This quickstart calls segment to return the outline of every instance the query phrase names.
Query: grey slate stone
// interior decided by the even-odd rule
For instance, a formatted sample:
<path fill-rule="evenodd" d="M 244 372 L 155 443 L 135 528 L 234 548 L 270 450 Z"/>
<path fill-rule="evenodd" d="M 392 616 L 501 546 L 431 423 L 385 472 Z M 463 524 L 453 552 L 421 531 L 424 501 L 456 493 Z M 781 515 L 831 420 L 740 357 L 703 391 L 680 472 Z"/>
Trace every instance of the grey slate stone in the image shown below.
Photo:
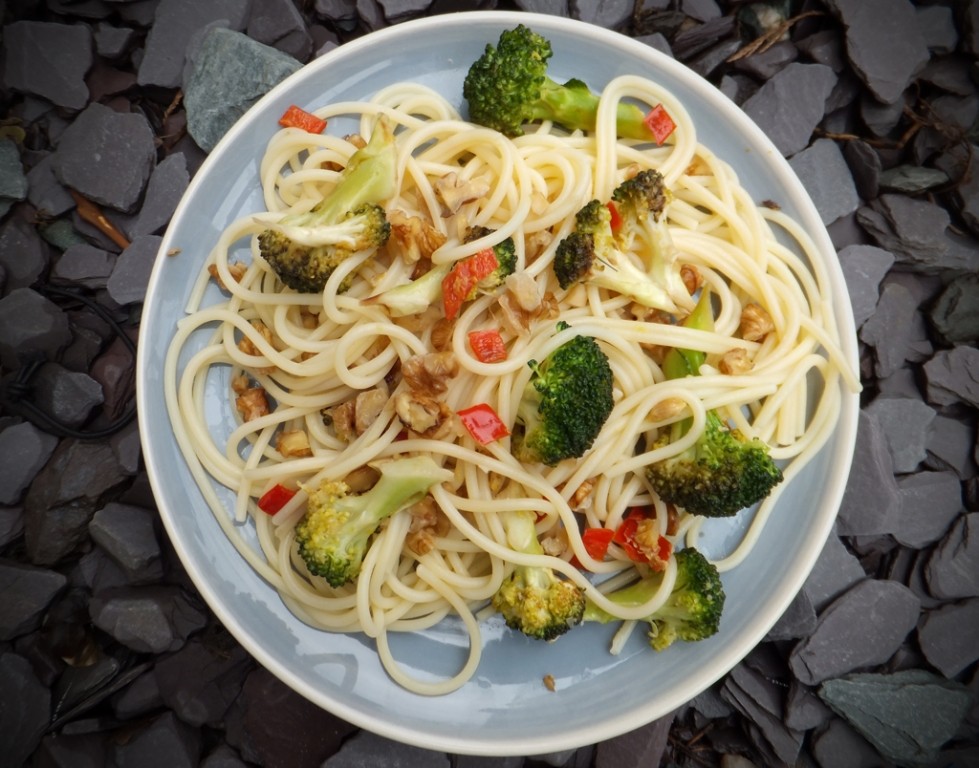
<path fill-rule="evenodd" d="M 958 245 L 947 233 L 950 222 L 949 214 L 945 209 L 931 202 L 895 193 L 885 193 L 857 211 L 857 220 L 879 246 L 893 253 L 898 263 L 918 273 L 939 274 L 945 270 L 964 273 L 975 272 L 979 267 L 979 251 Z"/>
<path fill-rule="evenodd" d="M 19 369 L 22 355 L 38 353 L 52 359 L 72 340 L 65 313 L 52 302 L 30 288 L 16 288 L 0 299 L 0 364 L 12 370 Z"/>
<path fill-rule="evenodd" d="M 0 465 L 0 504 L 14 504 L 18 502 L 26 489 L 54 451 L 58 442 L 56 437 L 40 430 L 31 423 L 25 422 L 9 426 L 0 433 L 0 453 L 4 458 Z"/>
<path fill-rule="evenodd" d="M 918 642 L 927 661 L 947 678 L 952 679 L 979 658 L 979 597 L 955 603 L 950 603 L 924 613 L 918 627 Z"/>
<path fill-rule="evenodd" d="M 960 401 L 975 408 L 979 408 L 979 349 L 963 345 L 959 345 L 950 350 L 940 350 L 923 366 L 927 387 L 927 400 L 938 406 L 950 405 Z"/>
<path fill-rule="evenodd" d="M 934 5 L 934 6 L 919 7 L 915 9 L 918 23 L 927 46 L 933 53 L 948 53 L 954 51 L 958 42 L 958 34 L 952 8 L 947 6 Z"/>
<path fill-rule="evenodd" d="M 894 472 L 893 458 L 887 444 L 887 438 L 876 417 L 863 408 L 859 417 L 856 448 L 853 461 L 838 516 L 837 527 L 839 535 L 870 535 L 888 532 L 900 503 Z"/>
<path fill-rule="evenodd" d="M 0 266 L 5 272 L 4 291 L 9 292 L 17 288 L 26 288 L 34 284 L 48 267 L 50 249 L 41 238 L 36 227 L 19 216 L 12 216 L 0 226 Z"/>
<path fill-rule="evenodd" d="M 21 20 L 8 25 L 3 30 L 5 54 L 4 63 L 4 78 L 8 88 L 41 97 L 60 107 L 76 110 L 84 109 L 89 99 L 89 91 L 84 79 L 93 62 L 91 32 L 86 25 Z M 43 58 L 43 64 L 39 64 L 39 57 Z"/>
<path fill-rule="evenodd" d="M 21 162 L 20 153 L 15 143 L 10 138 L 0 138 L 0 198 L 6 198 L 13 201 L 21 201 L 25 199 L 28 189 L 28 182 Z"/>
<path fill-rule="evenodd" d="M 129 212 L 137 205 L 156 162 L 156 147 L 153 133 L 144 115 L 135 113 L 119 113 L 101 104 L 93 103 L 82 112 L 65 131 L 56 150 L 54 170 L 60 182 L 95 202 L 123 212 Z"/>
<path fill-rule="evenodd" d="M 835 72 L 840 73 L 846 66 L 842 40 L 837 31 L 830 29 L 818 31 L 797 41 L 796 45 L 798 49 L 814 62 L 830 66 Z"/>
<path fill-rule="evenodd" d="M 47 362 L 37 372 L 33 381 L 35 404 L 59 422 L 69 427 L 79 427 L 85 423 L 94 409 L 103 403 L 102 386 L 86 373 L 79 371 L 71 371 L 58 363 Z"/>
<path fill-rule="evenodd" d="M 185 156 L 179 151 L 170 154 L 156 166 L 147 184 L 144 200 L 134 223 L 128 230 L 128 234 L 133 238 L 143 235 L 159 234 L 168 224 L 176 207 L 188 186 L 190 177 Z"/>
<path fill-rule="evenodd" d="M 907 164 L 903 164 L 883 171 L 880 176 L 880 189 L 886 192 L 897 192 L 911 194 L 919 194 L 942 186 L 950 182 L 947 173 L 938 169 Z"/>
<path fill-rule="evenodd" d="M 569 9 L 571 17 L 609 29 L 618 29 L 629 20 L 633 11 L 633 5 L 632 0 L 593 0 L 569 0 Z"/>
<path fill-rule="evenodd" d="M 894 263 L 894 256 L 883 249 L 868 245 L 852 245 L 844 248 L 838 253 L 839 260 L 847 287 L 853 311 L 855 324 L 858 330 L 875 311 L 879 297 L 880 282 Z"/>
<path fill-rule="evenodd" d="M 891 535 L 902 545 L 919 549 L 940 539 L 947 531 L 952 522 L 963 510 L 961 486 L 958 476 L 952 472 L 921 472 L 898 479 L 900 501 L 899 512 Z"/>
<path fill-rule="evenodd" d="M 919 669 L 891 674 L 863 674 L 825 682 L 820 689 L 820 695 L 828 705 L 842 716 L 886 758 L 900 765 L 929 765 L 934 761 L 941 746 L 954 736 L 971 703 L 971 694 L 965 687 Z"/>
<path fill-rule="evenodd" d="M 859 581 L 867 577 L 858 560 L 846 548 L 835 532 L 830 534 L 811 572 L 804 582 L 803 589 L 817 613 Z"/>
<path fill-rule="evenodd" d="M 852 66 L 875 97 L 883 103 L 893 103 L 899 99 L 916 72 L 928 59 L 928 49 L 912 4 L 907 0 L 863 0 L 859 2 L 844 0 L 827 0 L 827 4 L 840 19 L 845 29 L 847 55 Z"/>
<path fill-rule="evenodd" d="M 851 170 L 858 193 L 865 201 L 872 200 L 878 196 L 880 177 L 882 170 L 882 164 L 880 156 L 868 143 L 860 140 L 846 142 L 844 149 L 844 155 Z"/>
<path fill-rule="evenodd" d="M 892 103 L 883 104 L 868 94 L 864 94 L 860 101 L 860 116 L 863 123 L 871 132 L 874 136 L 884 138 L 896 128 L 902 117 L 905 106 L 903 97 Z"/>
<path fill-rule="evenodd" d="M 221 744 L 211 751 L 201 762 L 200 768 L 247 768 L 247 764 L 237 755 L 232 748 L 225 744 Z"/>
<path fill-rule="evenodd" d="M 596 747 L 594 768 L 617 768 L 624 765 L 660 765 L 666 749 L 670 728 L 674 719 L 672 715 L 667 715 L 634 730 L 599 743 Z"/>
<path fill-rule="evenodd" d="M 23 508 L 16 506 L 0 506 L 0 553 L 9 544 L 19 538 L 23 533 Z"/>
<path fill-rule="evenodd" d="M 220 728 L 228 708 L 241 694 L 245 678 L 254 663 L 241 646 L 227 642 L 225 647 L 217 643 L 207 643 L 192 639 L 180 650 L 157 663 L 154 672 L 161 701 L 184 721 L 192 725 Z"/>
<path fill-rule="evenodd" d="M 776 74 L 788 64 L 798 59 L 799 49 L 787 39 L 776 43 L 765 50 L 749 55 L 737 60 L 734 65 L 735 69 L 755 77 L 761 82 L 765 82 Z"/>
<path fill-rule="evenodd" d="M 116 303 L 123 305 L 143 301 L 152 269 L 158 254 L 162 238 L 155 235 L 137 236 L 126 249 L 120 254 L 106 283 L 106 287 L 110 296 Z"/>
<path fill-rule="evenodd" d="M 926 465 L 933 469 L 953 472 L 962 480 L 975 476 L 979 471 L 973 455 L 976 444 L 976 424 L 967 420 L 939 414 L 932 423 L 929 440 L 926 447 L 927 453 Z"/>
<path fill-rule="evenodd" d="M 742 105 L 743 109 L 769 137 L 784 156 L 790 156 L 807 146 L 814 130 L 825 114 L 825 104 L 837 80 L 835 73 L 825 65 L 794 62 L 773 77 Z"/>
<path fill-rule="evenodd" d="M 249 37 L 261 43 L 272 46 L 302 62 L 308 61 L 313 50 L 313 40 L 307 28 L 305 20 L 292 0 L 252 0 L 246 31 Z M 426 8 L 432 0 L 422 0 L 423 4 L 415 9 L 403 11 L 401 15 L 408 13 L 418 13 Z"/>
<path fill-rule="evenodd" d="M 432 4 L 433 0 L 378 0 L 386 21 L 390 23 L 396 23 L 423 14 Z M 291 52 L 279 46 L 275 46 L 283 50 Z"/>
<path fill-rule="evenodd" d="M 203 628 L 206 623 L 206 614 L 192 603 L 179 588 L 159 585 L 110 588 L 93 595 L 89 605 L 90 616 L 95 625 L 132 650 L 143 653 L 163 653 L 181 648 L 192 633 Z"/>
<path fill-rule="evenodd" d="M 0 652 L 0 690 L 5 692 L 0 698 L 0 722 L 4 727 L 0 728 L 0 753 L 10 766 L 26 765 L 50 722 L 51 695 L 49 690 L 36 676 L 29 661 L 21 655 L 8 651 Z"/>
<path fill-rule="evenodd" d="M 780 763 L 793 764 L 797 758 L 802 744 L 803 733 L 790 728 L 783 722 L 784 703 L 782 689 L 761 673 L 742 663 L 732 669 L 721 688 L 721 696 L 753 724 L 763 739 L 761 745 L 775 756 Z"/>
<path fill-rule="evenodd" d="M 89 524 L 89 533 L 93 541 L 105 550 L 116 563 L 123 569 L 131 583 L 136 584 L 159 580 L 163 575 L 163 566 L 161 552 L 155 529 L 156 513 L 139 507 L 113 502 L 95 512 Z"/>
<path fill-rule="evenodd" d="M 881 768 L 881 757 L 873 747 L 842 718 L 833 717 L 824 729 L 814 734 L 812 742 L 813 755 L 820 768 Z"/>
<path fill-rule="evenodd" d="M 874 348 L 876 364 L 875 371 L 877 377 L 886 378 L 901 368 L 913 356 L 913 342 L 926 338 L 923 320 L 918 311 L 919 302 L 909 289 L 900 283 L 884 282 L 875 312 L 862 326 L 859 336 L 862 341 Z"/>
<path fill-rule="evenodd" d="M 27 173 L 28 188 L 27 199 L 35 208 L 51 216 L 58 216 L 74 208 L 75 204 L 71 196 L 56 178 L 54 171 L 54 154 L 50 153 L 37 162 Z"/>
<path fill-rule="evenodd" d="M 138 80 L 139 85 L 155 85 L 167 88 L 175 88 L 181 85 L 186 52 L 189 42 L 196 31 L 216 21 L 223 21 L 231 29 L 238 31 L 244 30 L 248 18 L 249 0 L 213 0 L 203 3 L 192 0 L 161 0 L 156 10 L 155 19 L 146 40 L 145 53 L 139 65 Z"/>
<path fill-rule="evenodd" d="M 919 599 L 906 587 L 895 582 L 867 579 L 858 583 L 827 607 L 821 614 L 814 632 L 795 646 L 789 656 L 789 667 L 801 683 L 814 685 L 859 669 L 868 668 L 885 662 L 895 653 L 917 621 L 920 605 Z"/>
<path fill-rule="evenodd" d="M 796 731 L 807 731 L 823 727 L 832 718 L 832 713 L 819 698 L 814 689 L 792 680 L 789 685 L 784 708 L 785 724 Z"/>
<path fill-rule="evenodd" d="M 52 279 L 84 286 L 93 289 L 104 288 L 118 257 L 98 247 L 85 243 L 69 246 L 54 263 L 51 273 Z"/>
<path fill-rule="evenodd" d="M 44 612 L 56 597 L 63 592 L 67 584 L 66 577 L 56 571 L 0 559 L 0 592 L 5 596 L 0 607 L 0 642 L 13 640 L 35 630 L 41 625 Z"/>
<path fill-rule="evenodd" d="M 979 341 L 979 275 L 968 274 L 949 283 L 929 311 L 928 316 L 933 328 L 946 343 L 953 345 L 960 343 Z"/>
<path fill-rule="evenodd" d="M 793 599 L 786 610 L 765 636 L 765 641 L 778 641 L 802 638 L 809 635 L 815 627 L 817 618 L 815 610 L 808 593 L 804 590 L 800 590 Z"/>
<path fill-rule="evenodd" d="M 118 27 L 105 22 L 101 22 L 96 25 L 94 39 L 96 51 L 100 56 L 111 60 L 120 58 L 128 52 L 135 38 L 135 30 L 127 27 Z"/>
<path fill-rule="evenodd" d="M 188 119 L 188 131 L 202 149 L 209 152 L 229 128 L 250 106 L 275 85 L 301 66 L 295 59 L 273 48 L 260 44 L 241 34 L 217 27 L 206 35 L 198 52 L 192 74 L 186 87 L 184 100 Z"/>
<path fill-rule="evenodd" d="M 172 768 L 195 768 L 199 764 L 202 740 L 200 731 L 182 722 L 171 712 L 164 712 L 143 727 L 132 733 L 128 739 L 112 745 L 112 764 L 118 768 L 141 768 L 152 765 L 166 765 Z"/>
<path fill-rule="evenodd" d="M 447 755 L 418 747 L 398 743 L 368 731 L 362 730 L 345 742 L 340 750 L 323 762 L 321 768 L 368 768 L 372 766 L 383 765 L 396 768 L 449 768 L 450 763 Z"/>
<path fill-rule="evenodd" d="M 942 540 L 932 552 L 925 565 L 924 575 L 929 593 L 937 598 L 949 600 L 979 596 L 979 513 L 973 512 L 959 517 Z"/>
<path fill-rule="evenodd" d="M 919 400 L 908 398 L 877 398 L 864 409 L 870 415 L 876 418 L 892 457 L 894 472 L 898 474 L 913 472 L 926 457 L 926 449 L 929 428 L 936 415 L 935 410 Z M 891 531 L 877 531 L 882 534 Z"/>
<path fill-rule="evenodd" d="M 795 154 L 790 161 L 790 165 L 803 183 L 814 203 L 824 224 L 829 224 L 841 217 L 854 212 L 861 205 L 852 175 L 836 142 L 830 139 L 818 139 L 807 148 Z"/>

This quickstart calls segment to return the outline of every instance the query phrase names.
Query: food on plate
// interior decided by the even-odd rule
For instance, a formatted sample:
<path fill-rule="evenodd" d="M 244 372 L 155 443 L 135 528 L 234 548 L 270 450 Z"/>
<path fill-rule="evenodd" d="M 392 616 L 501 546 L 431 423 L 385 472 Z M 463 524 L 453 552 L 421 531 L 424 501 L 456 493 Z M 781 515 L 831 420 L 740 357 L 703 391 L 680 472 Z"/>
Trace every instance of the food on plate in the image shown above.
<path fill-rule="evenodd" d="M 165 396 L 176 439 L 206 502 L 236 548 L 301 620 L 330 632 L 360 632 L 374 640 L 380 661 L 393 679 L 414 692 L 436 696 L 457 689 L 476 673 L 488 621 L 555 643 L 585 621 L 620 622 L 610 651 L 619 652 L 637 626 L 646 623 L 655 650 L 711 637 L 722 627 L 723 573 L 747 558 L 782 489 L 820 449 L 834 429 L 843 393 L 860 385 L 839 345 L 823 262 L 805 232 L 781 211 L 753 201 L 729 165 L 697 141 L 696 127 L 675 95 L 643 76 L 620 75 L 595 93 L 577 79 L 558 87 L 546 75 L 550 44 L 524 27 L 509 31 L 472 66 L 461 94 L 440 94 L 419 83 L 396 83 L 362 101 L 327 104 L 284 117 L 258 166 L 264 206 L 229 225 L 213 245 L 177 327 L 166 359 Z M 390 640 L 394 633 L 423 631 L 445 620 L 468 639 L 466 657 L 454 675 L 421 677 L 400 665 Z M 713 517 L 745 515 L 744 537 L 727 552 L 701 552 L 697 536 Z M 547 110 L 526 106 L 502 120 L 490 102 L 503 77 L 516 78 L 526 94 L 535 82 Z M 577 122 L 552 105 L 554 94 L 586 110 Z M 215 419 L 205 404 L 215 388 L 226 395 L 226 411 Z"/>

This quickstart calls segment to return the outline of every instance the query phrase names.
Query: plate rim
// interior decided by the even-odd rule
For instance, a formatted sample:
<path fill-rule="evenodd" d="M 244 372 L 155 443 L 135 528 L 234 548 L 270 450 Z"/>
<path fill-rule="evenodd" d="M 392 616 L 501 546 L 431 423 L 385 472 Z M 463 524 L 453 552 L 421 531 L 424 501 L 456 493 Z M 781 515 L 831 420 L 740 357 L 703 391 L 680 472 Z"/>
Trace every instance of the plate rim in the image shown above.
<path fill-rule="evenodd" d="M 655 705 L 638 706 L 632 716 L 578 728 L 571 739 L 567 733 L 503 742 L 499 736 L 464 733 L 454 737 L 428 735 L 394 722 L 382 721 L 338 698 L 325 695 L 291 673 L 244 629 L 217 596 L 197 563 L 188 563 L 176 543 L 182 538 L 170 513 L 158 504 L 159 515 L 186 572 L 218 620 L 257 661 L 289 687 L 318 706 L 356 726 L 405 744 L 457 754 L 496 756 L 543 754 L 596 743 L 636 729 L 674 710 L 724 676 L 761 641 L 799 592 L 833 529 L 852 464 L 859 412 L 859 395 L 843 390 L 838 421 L 826 445 L 835 445 L 834 463 L 842 468 L 825 490 L 821 513 L 805 555 L 791 563 L 786 576 L 769 598 L 764 621 L 755 620 L 736 649 L 726 646 L 692 675 L 693 682 L 682 695 L 679 689 L 655 698 Z M 432 34 L 464 24 L 504 28 L 518 24 L 585 37 L 624 52 L 638 54 L 687 86 L 757 143 L 770 149 L 767 165 L 779 173 L 778 184 L 791 193 L 804 227 L 823 256 L 837 253 L 807 191 L 775 145 L 738 106 L 718 92 L 711 83 L 671 57 L 622 33 L 575 19 L 521 11 L 465 11 L 409 20 L 370 33 L 344 44 L 311 61 L 270 89 L 222 136 L 200 166 L 176 208 L 162 240 L 149 281 L 143 307 L 153 304 L 175 230 L 198 187 L 238 135 L 248 130 L 264 106 L 292 88 L 295 83 L 325 71 L 341 59 L 359 55 L 363 49 L 417 31 Z M 143 353 L 136 352 L 136 397 L 141 449 L 154 500 L 164 498 L 161 473 L 156 465 L 157 451 L 146 423 L 148 385 Z M 847 361 L 857 370 L 857 350 L 853 314 L 840 265 L 826 260 L 825 266 L 833 294 L 832 308 Z M 153 322 L 142 322 L 139 331 L 138 350 L 145 350 Z"/>

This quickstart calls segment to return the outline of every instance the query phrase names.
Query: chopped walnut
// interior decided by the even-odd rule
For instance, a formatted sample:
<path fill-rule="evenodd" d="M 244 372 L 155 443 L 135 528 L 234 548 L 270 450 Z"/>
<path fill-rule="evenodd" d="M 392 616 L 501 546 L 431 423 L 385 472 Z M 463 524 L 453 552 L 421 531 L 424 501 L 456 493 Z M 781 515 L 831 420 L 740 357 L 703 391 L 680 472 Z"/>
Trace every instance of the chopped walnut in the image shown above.
<path fill-rule="evenodd" d="M 336 436 L 345 442 L 349 442 L 363 434 L 374 422 L 382 411 L 389 397 L 386 387 L 378 387 L 373 389 L 360 392 L 356 397 L 327 410 L 325 417 L 332 423 Z"/>
<path fill-rule="evenodd" d="M 548 691 L 553 692 L 556 690 L 556 682 L 554 676 L 550 674 L 545 674 L 542 680 L 545 687 Z"/>
<path fill-rule="evenodd" d="M 433 190 L 442 207 L 443 218 L 453 215 L 465 204 L 485 197 L 490 192 L 490 186 L 484 179 L 461 179 L 455 172 L 451 172 L 433 182 Z"/>
<path fill-rule="evenodd" d="M 692 295 L 703 285 L 703 278 L 696 266 L 689 264 L 682 264 L 680 268 L 680 273 L 681 279 L 688 293 Z"/>
<path fill-rule="evenodd" d="M 748 303 L 742 310 L 739 330 L 742 338 L 751 341 L 762 341 L 767 334 L 774 330 L 774 324 L 768 312 L 762 307 L 755 303 Z"/>
<path fill-rule="evenodd" d="M 276 440 L 276 449 L 283 457 L 290 458 L 295 458 L 312 456 L 312 452 L 307 433 L 301 429 L 280 432 Z"/>
<path fill-rule="evenodd" d="M 455 322 L 443 316 L 438 318 L 432 327 L 430 341 L 431 347 L 438 351 L 445 351 L 450 350 L 453 330 Z"/>
<path fill-rule="evenodd" d="M 450 351 L 429 353 L 408 358 L 402 365 L 402 375 L 408 387 L 416 393 L 432 396 L 445 393 L 448 388 L 447 381 L 457 375 L 459 368 L 459 363 Z"/>
<path fill-rule="evenodd" d="M 746 350 L 739 348 L 735 348 L 723 354 L 718 363 L 718 368 L 720 372 L 726 375 L 734 375 L 746 373 L 752 369 L 753 363 Z"/>
<path fill-rule="evenodd" d="M 660 536 L 656 518 L 648 518 L 639 521 L 632 541 L 648 560 L 651 568 L 658 571 L 663 570 L 667 564 L 660 554 L 659 540 Z"/>
<path fill-rule="evenodd" d="M 523 270 L 509 275 L 505 279 L 505 286 L 507 293 L 511 295 L 519 308 L 527 312 L 535 311 L 540 306 L 542 299 L 535 280 Z"/>
<path fill-rule="evenodd" d="M 235 282 L 240 282 L 247 270 L 247 265 L 240 262 L 232 262 L 228 264 L 228 271 Z M 208 266 L 208 272 L 212 278 L 222 290 L 227 291 L 227 286 L 221 278 L 216 265 L 212 264 Z"/>
<path fill-rule="evenodd" d="M 394 398 L 395 411 L 402 422 L 407 428 L 416 433 L 423 434 L 440 425 L 443 419 L 443 410 L 448 408 L 444 404 L 434 398 L 423 395 L 418 395 L 413 392 L 400 392 Z"/>
<path fill-rule="evenodd" d="M 681 413 L 687 407 L 686 403 L 682 398 L 670 397 L 656 403 L 650 410 L 648 414 L 649 418 L 656 422 L 661 422 L 671 420 Z"/>
<path fill-rule="evenodd" d="M 423 259 L 430 259 L 433 253 L 446 242 L 447 236 L 437 229 L 430 223 L 417 216 L 409 215 L 401 210 L 395 209 L 388 214 L 388 220 L 391 226 L 391 239 L 388 243 L 396 246 L 401 257 L 406 263 L 413 264 Z"/>
<path fill-rule="evenodd" d="M 247 355 L 262 357 L 263 354 L 249 337 L 243 336 L 239 342 L 238 347 L 241 352 Z M 262 322 L 254 319 L 251 323 L 252 327 L 271 345 L 273 345 L 273 335 L 271 330 Z M 276 370 L 275 366 L 265 366 L 255 369 L 256 372 L 265 374 L 270 373 Z"/>
<path fill-rule="evenodd" d="M 556 317 L 557 305 L 555 297 L 549 291 L 542 296 L 539 292 L 536 282 L 524 272 L 518 272 L 507 276 L 505 283 L 506 291 L 496 300 L 502 312 L 501 321 L 505 328 L 515 335 L 520 335 L 528 332 L 534 320 L 543 317 Z"/>
<path fill-rule="evenodd" d="M 441 511 L 431 496 L 427 496 L 410 507 L 411 520 L 406 538 L 406 542 L 409 548 L 418 555 L 426 554 L 435 548 L 436 538 L 447 535 L 451 527 L 449 520 Z"/>
<path fill-rule="evenodd" d="M 554 237 L 552 231 L 544 229 L 533 233 L 525 238 L 525 251 L 527 263 L 530 263 L 537 259 L 553 241 Z"/>
<path fill-rule="evenodd" d="M 367 146 L 367 142 L 360 134 L 349 134 L 344 136 L 344 140 L 353 145 L 357 149 L 362 149 Z"/>
<path fill-rule="evenodd" d="M 583 509 L 590 500 L 590 496 L 595 484 L 594 479 L 587 479 L 582 482 L 569 499 L 569 504 L 573 510 L 578 510 Z"/>
<path fill-rule="evenodd" d="M 246 374 L 238 374 L 232 378 L 231 383 L 232 391 L 239 395 L 243 393 L 253 385 L 252 379 Z"/>
<path fill-rule="evenodd" d="M 300 309 L 300 318 L 302 327 L 307 330 L 311 330 L 316 329 L 319 325 L 319 316 L 311 312 L 305 308 Z"/>
<path fill-rule="evenodd" d="M 558 528 L 543 535 L 540 540 L 541 546 L 545 554 L 556 557 L 561 557 L 569 548 L 569 544 L 566 533 L 563 528 Z"/>
<path fill-rule="evenodd" d="M 235 404 L 237 409 L 242 415 L 243 421 L 248 422 L 266 415 L 270 413 L 266 392 L 262 387 L 251 387 L 241 392 L 236 399 Z"/>

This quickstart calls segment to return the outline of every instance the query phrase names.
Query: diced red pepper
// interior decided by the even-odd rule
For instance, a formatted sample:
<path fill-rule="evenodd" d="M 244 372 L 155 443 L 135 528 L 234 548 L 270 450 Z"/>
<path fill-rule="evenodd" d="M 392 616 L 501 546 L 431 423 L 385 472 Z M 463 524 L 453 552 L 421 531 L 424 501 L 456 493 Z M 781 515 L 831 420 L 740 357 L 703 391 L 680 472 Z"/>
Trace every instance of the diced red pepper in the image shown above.
<path fill-rule="evenodd" d="M 499 262 L 492 248 L 487 248 L 457 262 L 442 281 L 444 310 L 446 318 L 452 320 L 456 318 L 464 302 L 470 299 L 480 281 L 491 274 L 498 268 Z"/>
<path fill-rule="evenodd" d="M 286 127 L 295 127 L 310 133 L 319 134 L 323 132 L 327 125 L 327 121 L 322 119 L 307 111 L 295 105 L 291 105 L 283 114 L 278 121 L 281 126 Z"/>
<path fill-rule="evenodd" d="M 474 440 L 483 446 L 509 435 L 509 430 L 490 405 L 481 403 L 459 411 L 458 416 Z"/>
<path fill-rule="evenodd" d="M 261 510 L 270 515 L 274 515 L 279 512 L 286 503 L 294 497 L 297 491 L 286 487 L 280 484 L 276 484 L 259 498 L 258 506 Z"/>
<path fill-rule="evenodd" d="M 641 507 L 636 507 L 629 510 L 620 524 L 616 529 L 612 540 L 622 548 L 630 559 L 635 562 L 646 563 L 655 570 L 663 570 L 672 552 L 672 543 L 662 535 L 658 537 L 655 553 L 651 554 L 636 541 L 635 537 L 641 522 L 652 517 L 651 511 Z"/>
<path fill-rule="evenodd" d="M 484 363 L 493 363 L 507 360 L 507 350 L 501 334 L 497 329 L 470 331 L 468 335 L 470 345 L 477 360 Z"/>
<path fill-rule="evenodd" d="M 661 103 L 652 108 L 643 121 L 653 136 L 657 144 L 662 145 L 676 129 L 676 125 L 672 118 Z"/>
<path fill-rule="evenodd" d="M 621 228 L 623 222 L 622 217 L 613 201 L 609 201 L 606 205 L 610 213 L 610 227 L 613 233 L 617 233 Z"/>
<path fill-rule="evenodd" d="M 614 530 L 606 528 L 586 528 L 582 534 L 582 541 L 587 552 L 593 559 L 600 561 L 604 559 L 615 534 Z"/>

